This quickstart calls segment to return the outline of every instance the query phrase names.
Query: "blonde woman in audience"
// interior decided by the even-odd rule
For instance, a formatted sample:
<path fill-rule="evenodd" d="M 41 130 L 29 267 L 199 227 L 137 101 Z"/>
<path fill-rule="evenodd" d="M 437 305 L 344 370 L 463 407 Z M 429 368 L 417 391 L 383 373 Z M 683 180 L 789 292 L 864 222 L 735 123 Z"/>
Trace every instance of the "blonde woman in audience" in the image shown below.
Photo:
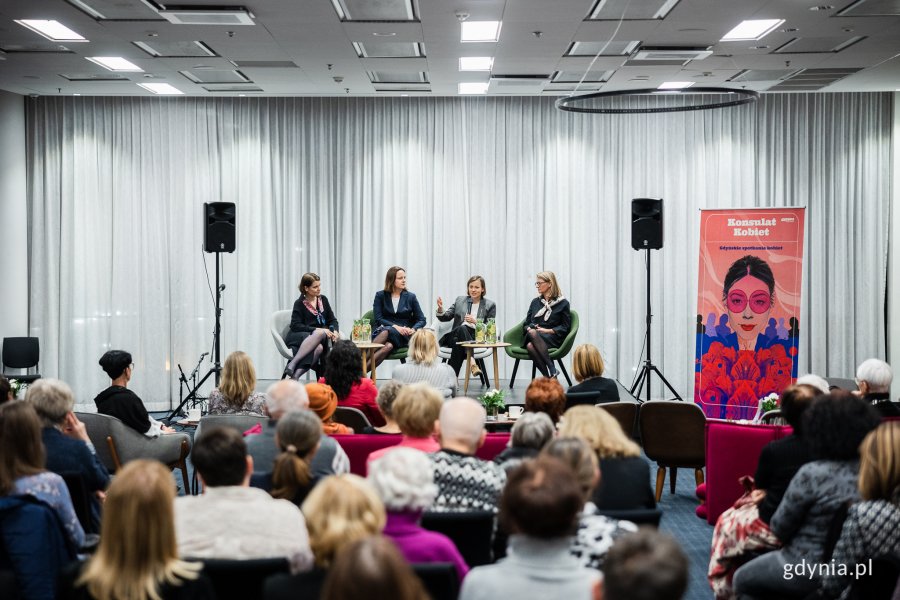
<path fill-rule="evenodd" d="M 604 402 L 614 402 L 620 399 L 617 385 L 614 380 L 603 377 L 605 366 L 600 350 L 592 344 L 582 344 L 575 348 L 572 361 L 573 375 L 578 383 L 567 390 L 567 394 L 592 394 L 586 399 L 579 401 L 567 396 L 566 409 L 581 403 L 592 404 Z"/>
<path fill-rule="evenodd" d="M 409 355 L 410 361 L 394 368 L 392 378 L 397 381 L 406 384 L 425 382 L 438 390 L 446 398 L 454 397 L 457 390 L 457 376 L 451 367 L 438 361 L 439 344 L 434 333 L 431 329 L 419 329 L 412 336 L 409 343 Z"/>
<path fill-rule="evenodd" d="M 370 434 L 397 434 L 401 433 L 400 429 L 393 415 L 393 406 L 397 397 L 404 386 L 402 383 L 392 380 L 385 383 L 378 392 L 376 399 L 378 408 L 385 420 L 385 425 L 379 427 L 371 426 L 364 429 L 361 433 Z"/>
<path fill-rule="evenodd" d="M 77 518 L 67 486 L 61 476 L 45 470 L 45 451 L 41 436 L 41 421 L 32 404 L 21 401 L 10 401 L 0 405 L 0 497 L 13 495 L 32 496 L 53 508 L 66 532 L 69 541 L 73 549 L 81 548 L 85 540 L 84 530 Z"/>
<path fill-rule="evenodd" d="M 299 598 L 318 598 L 329 569 L 342 549 L 355 541 L 381 533 L 386 523 L 385 507 L 374 490 L 363 478 L 350 474 L 327 477 L 314 488 L 302 505 L 302 510 L 305 516 L 315 563 L 313 570 L 307 573 L 295 575 L 279 575 L 266 580 L 264 597 L 268 600 L 295 600 Z"/>
<path fill-rule="evenodd" d="M 300 506 L 319 479 L 312 471 L 310 464 L 319 447 L 322 434 L 322 423 L 312 411 L 302 410 L 285 414 L 277 423 L 275 440 L 281 452 L 275 459 L 272 473 L 255 473 L 251 478 L 250 485 L 268 491 L 274 498 L 287 499 Z"/>
<path fill-rule="evenodd" d="M 851 565 L 866 564 L 868 558 L 889 556 L 900 557 L 900 421 L 882 423 L 865 437 L 860 447 L 860 464 L 858 485 L 862 501 L 850 507 L 843 529 L 832 556 L 833 563 L 839 565 Z M 823 596 L 827 598 L 850 598 L 851 574 L 842 575 L 835 571 L 826 574 L 822 586 Z M 879 573 L 866 573 L 869 578 Z"/>
<path fill-rule="evenodd" d="M 256 375 L 253 363 L 248 355 L 240 350 L 232 353 L 226 358 L 222 372 L 219 387 L 212 390 L 209 397 L 208 414 L 236 414 L 258 416 L 264 416 L 265 398 L 265 393 L 255 391 L 256 383 Z"/>
<path fill-rule="evenodd" d="M 200 572 L 202 563 L 181 561 L 178 556 L 173 512 L 175 493 L 171 472 L 157 461 L 140 459 L 129 462 L 116 475 L 109 489 L 102 516 L 102 535 L 95 554 L 81 566 L 80 572 L 61 586 L 61 600 L 145 600 L 214 599 L 215 595 L 210 583 Z"/>
<path fill-rule="evenodd" d="M 385 448 L 372 452 L 367 459 L 367 465 L 382 456 L 391 449 L 398 447 L 408 447 L 428 453 L 436 452 L 441 446 L 435 438 L 436 426 L 444 403 L 442 397 L 436 390 L 426 383 L 417 383 L 404 386 L 393 405 L 393 413 L 403 437 L 398 445 Z"/>
<path fill-rule="evenodd" d="M 626 533 L 637 531 L 636 525 L 628 521 L 619 521 L 599 514 L 596 506 L 591 500 L 593 491 L 601 479 L 598 459 L 589 445 L 583 439 L 572 437 L 559 437 L 549 442 L 541 453 L 560 460 L 571 468 L 581 488 L 584 500 L 584 504 L 579 518 L 577 531 L 570 547 L 570 553 L 579 560 L 581 565 L 602 570 L 604 556 L 616 539 Z"/>
<path fill-rule="evenodd" d="M 621 510 L 655 508 L 655 498 L 650 485 L 649 463 L 640 456 L 640 447 L 628 438 L 615 418 L 600 407 L 581 405 L 567 410 L 563 416 L 558 432 L 561 437 L 577 437 L 585 440 L 596 453 L 600 464 L 601 480 L 591 499 L 600 510 Z"/>

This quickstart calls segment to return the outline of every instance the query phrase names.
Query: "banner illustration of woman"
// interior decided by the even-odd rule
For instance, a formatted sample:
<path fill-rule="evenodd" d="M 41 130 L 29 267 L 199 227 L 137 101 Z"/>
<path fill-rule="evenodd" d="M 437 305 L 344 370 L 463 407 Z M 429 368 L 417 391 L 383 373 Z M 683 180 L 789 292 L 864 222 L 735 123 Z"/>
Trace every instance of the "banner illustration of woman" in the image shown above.
<path fill-rule="evenodd" d="M 755 414 L 760 399 L 771 393 L 779 393 L 797 378 L 799 331 L 800 252 L 802 248 L 802 232 L 802 209 L 791 209 L 791 217 L 784 218 L 751 212 L 752 218 L 735 217 L 732 211 L 704 211 L 704 218 L 708 213 L 729 213 L 729 217 L 719 223 L 705 219 L 705 226 L 726 225 L 715 234 L 708 228 L 702 232 L 700 291 L 697 319 L 695 377 L 695 400 L 710 418 L 749 419 Z M 753 228 L 754 239 L 725 240 L 717 238 L 730 233 L 740 237 L 743 223 L 766 224 L 765 229 Z"/>

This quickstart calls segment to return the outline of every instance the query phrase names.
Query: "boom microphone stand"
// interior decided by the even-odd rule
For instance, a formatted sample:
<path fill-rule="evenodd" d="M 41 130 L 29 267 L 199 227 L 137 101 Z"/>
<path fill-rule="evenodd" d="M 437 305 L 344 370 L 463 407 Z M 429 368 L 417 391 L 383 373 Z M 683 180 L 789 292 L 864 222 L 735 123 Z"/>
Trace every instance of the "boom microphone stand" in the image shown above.
<path fill-rule="evenodd" d="M 199 390 L 211 375 L 215 375 L 215 383 L 218 387 L 221 372 L 220 353 L 221 313 L 222 313 L 221 304 L 222 293 L 226 287 L 224 284 L 220 284 L 220 252 L 215 252 L 215 273 L 216 287 L 215 310 L 214 345 L 213 365 L 188 394 L 168 416 L 166 420 L 170 422 L 175 417 L 182 413 L 183 407 L 190 401 L 196 402 Z"/>
<path fill-rule="evenodd" d="M 652 317 L 651 308 L 651 279 L 650 256 L 650 249 L 646 248 L 646 317 L 646 358 L 637 379 L 632 386 L 630 390 L 631 395 L 637 398 L 638 402 L 642 403 L 639 397 L 646 383 L 646 401 L 650 401 L 651 387 L 651 373 L 656 373 L 662 381 L 665 386 L 672 392 L 677 400 L 684 401 L 667 380 L 659 369 L 652 363 L 651 356 L 651 321 Z"/>

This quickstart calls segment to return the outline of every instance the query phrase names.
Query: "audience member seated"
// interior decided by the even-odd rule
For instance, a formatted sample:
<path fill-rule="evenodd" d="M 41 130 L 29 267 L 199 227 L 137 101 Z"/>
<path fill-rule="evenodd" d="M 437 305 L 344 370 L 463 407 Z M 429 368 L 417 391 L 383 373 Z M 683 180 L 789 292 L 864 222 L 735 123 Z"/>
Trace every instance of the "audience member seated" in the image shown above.
<path fill-rule="evenodd" d="M 437 424 L 444 402 L 439 392 L 426 383 L 418 383 L 404 386 L 393 406 L 393 413 L 401 432 L 403 436 L 399 445 L 391 446 L 372 452 L 367 459 L 367 465 L 376 460 L 392 449 L 398 447 L 408 447 L 428 453 L 435 452 L 440 449 L 440 445 L 435 439 Z"/>
<path fill-rule="evenodd" d="M 396 547 L 388 540 L 380 536 L 370 536 L 351 543 L 339 553 L 327 578 L 322 596 L 322 600 L 370 600 L 379 599 L 402 600 L 428 600 L 429 597 L 419 579 L 406 562 Z"/>
<path fill-rule="evenodd" d="M 445 399 L 455 396 L 457 389 L 457 375 L 449 365 L 443 363 L 438 360 L 439 345 L 434 332 L 429 329 L 419 329 L 411 337 L 409 343 L 409 356 L 410 362 L 396 366 L 393 370 L 392 379 L 407 384 L 422 382 L 427 383 L 439 391 Z"/>
<path fill-rule="evenodd" d="M 627 534 L 616 540 L 606 556 L 603 571 L 603 579 L 595 596 L 596 600 L 679 600 L 684 596 L 688 583 L 688 559 L 678 544 L 670 535 L 648 528 L 642 528 L 638 532 Z"/>
<path fill-rule="evenodd" d="M 837 571 L 827 573 L 823 580 L 823 597 L 830 598 L 849 598 L 849 588 L 853 581 L 853 565 L 866 564 L 868 559 L 891 556 L 900 559 L 900 422 L 883 422 L 879 427 L 867 435 L 860 448 L 861 458 L 858 485 L 862 501 L 850 507 L 841 535 L 835 547 L 832 560 L 836 565 L 850 565 L 850 571 L 844 575 Z M 866 573 L 868 577 L 878 573 Z"/>
<path fill-rule="evenodd" d="M 803 596 L 818 589 L 820 576 L 817 572 L 810 577 L 795 577 L 788 579 L 783 576 L 785 565 L 795 565 L 803 561 L 809 564 L 825 562 L 831 557 L 823 556 L 827 534 L 841 505 L 858 499 L 858 449 L 865 436 L 878 425 L 880 420 L 877 411 L 865 401 L 846 392 L 836 392 L 816 399 L 804 415 L 802 429 L 813 461 L 803 465 L 792 479 L 770 522 L 770 529 L 783 544 L 782 548 L 762 555 L 737 568 L 733 580 L 734 592 L 739 597 Z"/>
<path fill-rule="evenodd" d="M 308 383 L 306 387 L 309 400 L 309 408 L 321 419 L 324 433 L 328 435 L 343 434 L 353 434 L 354 432 L 351 428 L 343 424 L 336 422 L 333 417 L 338 405 L 338 400 L 336 395 L 332 388 L 328 385 L 323 383 Z"/>
<path fill-rule="evenodd" d="M 771 531 L 768 524 L 779 505 L 791 480 L 800 468 L 812 459 L 802 429 L 802 417 L 815 398 L 823 394 L 821 390 L 811 385 L 802 384 L 789 387 L 781 394 L 781 406 L 782 416 L 793 429 L 792 435 L 769 443 L 762 449 L 754 479 L 755 489 L 747 492 L 732 507 L 720 515 L 713 534 L 708 579 L 717 598 L 732 598 L 731 581 L 735 570 L 756 553 L 775 549 L 781 545 L 777 538 Z"/>
<path fill-rule="evenodd" d="M 499 497 L 506 479 L 506 473 L 500 466 L 475 457 L 476 450 L 483 445 L 485 437 L 484 425 L 486 414 L 481 404 L 471 398 L 459 397 L 446 401 L 441 408 L 438 425 L 438 433 L 441 449 L 430 456 L 434 469 L 434 481 L 438 488 L 438 494 L 430 510 L 440 512 L 497 511 Z"/>
<path fill-rule="evenodd" d="M 111 382 L 110 386 L 95 397 L 94 401 L 97 407 L 98 413 L 115 417 L 121 420 L 126 425 L 148 437 L 157 437 L 162 433 L 171 433 L 173 429 L 150 417 L 140 398 L 126 387 L 132 378 L 134 367 L 131 354 L 120 350 L 112 350 L 106 352 L 99 361 L 100 365 L 110 378 Z"/>
<path fill-rule="evenodd" d="M 251 478 L 250 485 L 267 491 L 275 498 L 291 500 L 298 508 L 318 481 L 318 477 L 312 473 L 310 463 L 319 446 L 322 435 L 322 427 L 321 422 L 316 415 L 309 411 L 295 411 L 285 415 L 278 421 L 275 440 L 281 451 L 275 460 L 272 473 L 255 473 Z"/>
<path fill-rule="evenodd" d="M 507 559 L 495 564 L 473 568 L 465 579 L 459 600 L 495 600 L 499 598 L 514 598 L 518 600 L 544 600 L 548 598 L 588 598 L 599 577 L 597 571 L 583 566 L 569 551 L 584 501 L 583 493 L 571 469 L 557 459 L 544 456 L 525 462 L 511 472 L 501 498 L 500 520 L 505 530 L 511 532 Z"/>
<path fill-rule="evenodd" d="M 650 486 L 649 464 L 640 455 L 640 448 L 623 431 L 618 421 L 606 411 L 598 407 L 581 405 L 570 408 L 565 414 L 559 428 L 559 436 L 582 438 L 597 454 L 600 464 L 601 480 L 592 497 L 594 503 L 600 511 L 611 510 L 652 509 L 656 506 L 654 493 Z"/>
<path fill-rule="evenodd" d="M 253 363 L 248 355 L 241 351 L 231 352 L 226 359 L 221 374 L 221 380 L 219 386 L 211 391 L 208 401 L 208 414 L 234 414 L 258 416 L 264 416 L 265 394 L 255 391 L 256 385 L 256 374 Z"/>
<path fill-rule="evenodd" d="M 384 528 L 386 519 L 384 506 L 373 489 L 364 479 L 352 474 L 346 474 L 327 478 L 314 488 L 303 504 L 302 509 L 307 518 L 311 546 L 315 561 L 313 569 L 306 573 L 291 575 L 279 575 L 269 578 L 266 583 L 264 596 L 266 600 L 311 600 L 318 599 L 328 571 L 340 550 L 357 540 L 379 534 Z"/>
<path fill-rule="evenodd" d="M 873 358 L 865 361 L 858 367 L 856 377 L 858 387 L 862 397 L 874 406 L 883 417 L 900 417 L 900 406 L 890 400 L 890 387 L 892 380 L 892 371 L 890 365 L 881 360 Z"/>
<path fill-rule="evenodd" d="M 1 375 L 0 376 L 0 405 L 6 402 L 14 399 L 10 382 L 8 379 Z"/>
<path fill-rule="evenodd" d="M 560 383 L 554 378 L 538 377 L 532 381 L 526 389 L 525 400 L 525 412 L 542 412 L 548 414 L 555 426 L 559 421 L 561 416 L 565 410 L 566 396 Z"/>
<path fill-rule="evenodd" d="M 200 572 L 202 563 L 180 561 L 177 547 L 173 513 L 175 492 L 170 471 L 157 461 L 138 459 L 125 465 L 110 486 L 103 514 L 103 533 L 96 551 L 87 562 L 74 567 L 60 585 L 59 600 L 108 600 L 112 599 L 159 600 L 212 600 L 216 597 L 211 584 Z"/>
<path fill-rule="evenodd" d="M 567 398 L 566 409 L 577 404 L 584 403 L 594 404 L 599 403 L 620 401 L 618 387 L 613 379 L 609 379 L 602 376 L 605 370 L 605 366 L 599 349 L 591 344 L 582 344 L 575 348 L 572 361 L 573 375 L 578 383 L 567 390 L 567 394 L 573 393 L 584 394 L 589 393 L 593 395 L 587 400 L 580 399 L 576 400 Z"/>
<path fill-rule="evenodd" d="M 59 475 L 45 470 L 45 452 L 41 439 L 41 421 L 30 402 L 10 401 L 0 405 L 0 496 L 25 495 L 34 497 L 52 507 L 58 515 L 70 541 L 75 548 L 83 546 L 85 539 L 84 531 L 76 516 L 70 495 L 64 481 Z"/>
<path fill-rule="evenodd" d="M 393 448 L 371 464 L 368 479 L 383 502 L 387 511 L 387 521 L 383 534 L 392 540 L 409 563 L 453 563 L 461 582 L 469 569 L 454 543 L 443 534 L 427 530 L 420 526 L 421 514 L 431 506 L 437 494 L 437 489 L 433 482 L 433 469 L 426 455 L 410 448 Z"/>
<path fill-rule="evenodd" d="M 391 380 L 382 385 L 378 392 L 376 399 L 376 404 L 385 421 L 385 425 L 377 427 L 371 426 L 364 429 L 361 433 L 370 434 L 397 434 L 401 433 L 399 428 L 393 415 L 393 405 L 400 391 L 404 387 L 401 383 Z"/>
<path fill-rule="evenodd" d="M 273 498 L 262 490 L 249 487 L 253 464 L 240 433 L 228 427 L 210 427 L 195 442 L 191 454 L 192 462 L 203 485 L 204 495 L 178 497 L 175 502 L 175 523 L 180 555 L 189 558 L 231 559 L 231 560 L 286 557 L 294 573 L 311 567 L 312 558 L 304 517 L 299 508 L 287 500 Z"/>
<path fill-rule="evenodd" d="M 374 382 L 363 374 L 361 352 L 354 343 L 348 340 L 340 340 L 335 342 L 327 360 L 324 377 L 319 379 L 319 383 L 328 384 L 334 390 L 338 403 L 342 407 L 355 408 L 363 412 L 371 424 L 377 427 L 387 424 L 376 403 L 378 391 Z"/>
<path fill-rule="evenodd" d="M 523 413 L 512 427 L 508 447 L 494 458 L 494 462 L 501 466 L 507 473 L 518 466 L 523 460 L 536 457 L 539 453 L 553 437 L 555 433 L 555 427 L 549 416 L 541 411 L 532 413 Z"/>
<path fill-rule="evenodd" d="M 590 500 L 593 491 L 601 478 L 598 459 L 588 444 L 583 439 L 572 437 L 562 437 L 552 440 L 544 449 L 542 454 L 558 459 L 572 469 L 583 495 L 583 506 L 579 515 L 577 531 L 570 548 L 570 553 L 584 566 L 596 569 L 602 569 L 604 557 L 615 539 L 626 533 L 636 531 L 638 526 L 628 521 L 620 521 L 598 514 L 596 506 Z"/>
<path fill-rule="evenodd" d="M 74 398 L 72 390 L 66 383 L 55 379 L 42 378 L 31 384 L 27 390 L 26 399 L 35 409 L 42 422 L 43 427 L 41 433 L 46 455 L 46 469 L 60 475 L 76 474 L 80 476 L 86 489 L 91 496 L 91 516 L 95 532 L 99 529 L 101 504 L 110 479 L 107 469 L 97 457 L 95 449 L 87 433 L 85 425 L 73 414 Z"/>
<path fill-rule="evenodd" d="M 309 400 L 305 385 L 293 380 L 283 380 L 270 385 L 266 394 L 266 411 L 270 418 L 262 427 L 259 434 L 248 436 L 246 441 L 249 453 L 253 460 L 256 473 L 273 472 L 275 459 L 281 450 L 275 439 L 278 421 L 285 415 L 292 412 L 309 410 Z M 344 451 L 335 440 L 323 433 L 320 439 L 320 444 L 310 463 L 313 477 L 324 477 L 329 475 L 347 473 L 350 469 L 349 459 Z"/>

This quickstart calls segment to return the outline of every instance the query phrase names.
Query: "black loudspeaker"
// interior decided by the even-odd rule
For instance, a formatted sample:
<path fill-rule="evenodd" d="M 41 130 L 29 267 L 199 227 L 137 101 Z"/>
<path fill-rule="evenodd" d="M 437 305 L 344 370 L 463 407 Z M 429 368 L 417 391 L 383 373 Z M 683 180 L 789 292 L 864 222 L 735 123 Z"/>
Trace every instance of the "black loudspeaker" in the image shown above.
<path fill-rule="evenodd" d="M 663 245 L 663 199 L 642 198 L 632 199 L 632 246 L 634 250 L 653 249 L 661 249 Z"/>
<path fill-rule="evenodd" d="M 234 252 L 236 244 L 236 208 L 234 203 L 226 202 L 204 203 L 204 251 L 209 253 L 218 252 Z"/>

